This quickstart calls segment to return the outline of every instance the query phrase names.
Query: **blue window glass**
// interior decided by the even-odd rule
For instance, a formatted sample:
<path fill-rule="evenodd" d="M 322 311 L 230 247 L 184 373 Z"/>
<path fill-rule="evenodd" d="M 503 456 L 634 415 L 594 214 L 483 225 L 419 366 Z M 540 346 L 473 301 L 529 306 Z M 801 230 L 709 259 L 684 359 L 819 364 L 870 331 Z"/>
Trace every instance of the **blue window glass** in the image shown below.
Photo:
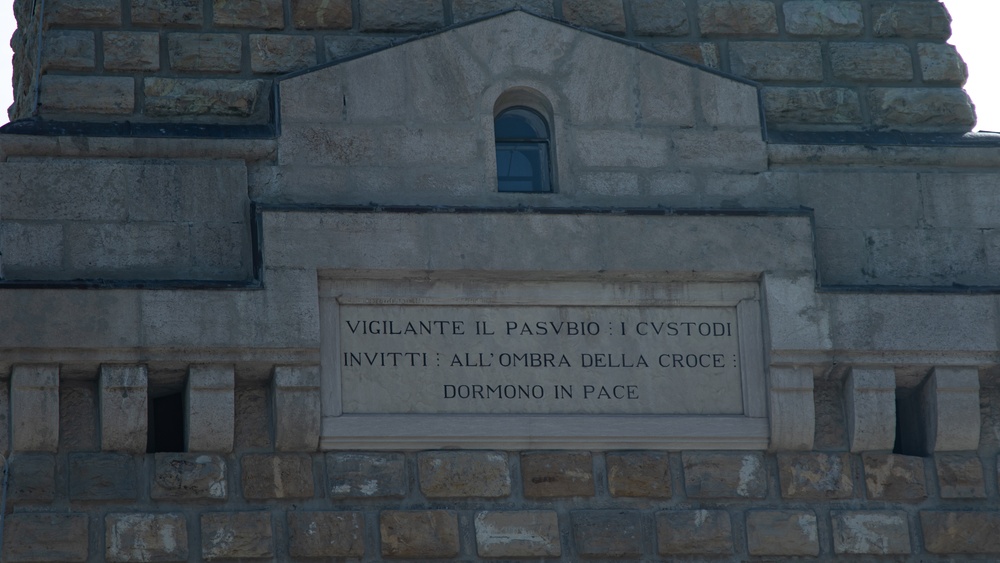
<path fill-rule="evenodd" d="M 495 137 L 498 184 L 498 189 L 502 192 L 552 192 L 549 169 L 549 130 L 546 121 L 536 111 L 523 107 L 514 107 L 503 111 L 495 119 Z"/>

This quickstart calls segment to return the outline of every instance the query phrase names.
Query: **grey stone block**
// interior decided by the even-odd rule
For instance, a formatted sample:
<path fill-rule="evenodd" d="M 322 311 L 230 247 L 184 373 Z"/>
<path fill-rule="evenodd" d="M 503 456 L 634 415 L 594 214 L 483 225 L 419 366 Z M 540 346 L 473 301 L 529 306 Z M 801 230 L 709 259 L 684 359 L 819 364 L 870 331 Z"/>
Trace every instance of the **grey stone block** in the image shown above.
<path fill-rule="evenodd" d="M 134 501 L 138 496 L 138 477 L 134 459 L 131 455 L 100 453 L 78 453 L 69 455 L 69 496 L 72 501 Z"/>
<path fill-rule="evenodd" d="M 690 27 L 688 19 L 686 6 L 684 0 L 634 0 L 631 4 L 635 33 L 641 35 L 684 36 L 688 34 Z"/>
<path fill-rule="evenodd" d="M 291 454 L 247 454 L 242 457 L 242 487 L 244 499 L 311 498 L 314 494 L 314 480 L 312 459 L 309 455 Z"/>
<path fill-rule="evenodd" d="M 131 114 L 135 108 L 134 79 L 130 77 L 76 76 L 48 74 L 41 78 L 40 97 L 45 108 L 44 112 L 48 115 L 62 115 L 66 114 L 126 115 Z"/>
<path fill-rule="evenodd" d="M 873 500 L 912 502 L 919 502 L 927 497 L 924 458 L 890 454 L 863 454 L 865 481 L 868 499 Z"/>
<path fill-rule="evenodd" d="M 45 18 L 50 24 L 77 26 L 102 25 L 117 26 L 122 24 L 121 3 L 115 0 L 54 0 L 46 6 Z"/>
<path fill-rule="evenodd" d="M 511 495 L 511 481 L 506 452 L 420 452 L 417 459 L 421 492 L 428 498 L 449 498 L 462 497 L 501 498 Z"/>
<path fill-rule="evenodd" d="M 658 452 L 630 452 L 612 453 L 608 452 L 606 456 L 608 490 L 613 497 L 658 498 L 670 498 L 672 493 L 670 468 L 669 467 L 669 454 Z"/>
<path fill-rule="evenodd" d="M 731 519 L 729 513 L 722 510 L 670 510 L 656 513 L 656 522 L 658 553 L 662 555 L 675 556 L 718 556 L 731 554 L 734 547 L 733 543 Z"/>
<path fill-rule="evenodd" d="M 730 65 L 733 73 L 755 80 L 768 81 L 823 81 L 822 53 L 819 42 L 798 42 L 742 41 L 730 43 Z"/>
<path fill-rule="evenodd" d="M 699 27 L 703 35 L 774 35 L 778 33 L 776 11 L 773 2 L 761 0 L 698 0 Z"/>
<path fill-rule="evenodd" d="M 844 80 L 851 80 L 871 82 L 898 81 L 911 81 L 914 75 L 911 53 L 906 45 L 882 43 L 834 43 L 829 46 L 832 69 L 835 77 Z"/>
<path fill-rule="evenodd" d="M 221 27 L 229 27 L 267 29 L 280 29 L 284 27 L 283 1 L 279 0 L 261 0 L 254 2 L 247 2 L 240 0 L 212 0 L 213 25 Z"/>
<path fill-rule="evenodd" d="M 40 365 L 30 366 L 24 365 L 13 367 L 10 383 L 11 417 L 11 446 L 13 451 L 41 451 L 54 452 L 58 450 L 59 428 L 59 367 L 54 365 Z"/>
<path fill-rule="evenodd" d="M 548 0 L 453 0 L 453 13 L 455 21 L 458 22 L 475 18 L 517 7 L 539 15 L 550 17 L 554 15 L 552 2 Z"/>
<path fill-rule="evenodd" d="M 961 85 L 965 83 L 968 78 L 968 68 L 955 47 L 947 44 L 921 43 L 916 47 L 920 62 L 921 76 L 924 82 L 931 83 L 945 83 Z"/>
<path fill-rule="evenodd" d="M 876 37 L 928 37 L 942 39 L 947 39 L 951 34 L 950 24 L 951 19 L 942 3 L 938 2 L 906 1 L 895 0 L 883 0 L 874 2 L 872 6 L 873 32 Z"/>
<path fill-rule="evenodd" d="M 320 375 L 318 366 L 303 366 L 287 367 L 279 366 L 274 369 L 272 393 L 275 432 L 275 448 L 280 451 L 314 451 L 318 448 L 320 431 Z"/>
<path fill-rule="evenodd" d="M 105 556 L 107 561 L 116 562 L 149 561 L 188 561 L 188 543 L 187 520 L 183 514 L 118 513 L 105 516 Z"/>
<path fill-rule="evenodd" d="M 986 498 L 983 464 L 975 453 L 969 454 L 939 454 L 934 456 L 937 474 L 939 493 L 942 499 L 979 498 Z"/>
<path fill-rule="evenodd" d="M 365 552 L 365 529 L 363 513 L 359 512 L 327 511 L 319 512 L 288 511 L 287 520 L 289 532 L 289 555 L 296 557 L 320 558 L 341 557 L 362 557 Z"/>
<path fill-rule="evenodd" d="M 635 511 L 613 510 L 588 510 L 584 511 L 573 511 L 571 515 L 574 543 L 580 556 L 586 558 L 636 558 L 641 555 L 643 539 L 640 513 Z"/>
<path fill-rule="evenodd" d="M 54 454 L 36 453 L 18 453 L 7 459 L 9 501 L 15 503 L 47 503 L 55 500 L 56 487 L 55 472 L 55 458 Z M 0 466 L 0 476 L 4 468 Z"/>
<path fill-rule="evenodd" d="M 626 29 L 625 15 L 622 2 L 603 0 L 565 0 L 562 4 L 564 18 L 573 24 L 609 33 L 624 34 Z"/>
<path fill-rule="evenodd" d="M 197 116 L 206 115 L 225 117 L 241 117 L 248 118 L 254 116 L 266 95 L 264 91 L 264 83 L 259 80 L 219 79 L 184 79 L 147 77 L 143 79 L 144 104 L 142 113 L 155 117 Z"/>
<path fill-rule="evenodd" d="M 763 100 L 767 122 L 781 126 L 785 125 L 856 124 L 862 123 L 860 100 L 857 91 L 847 88 L 823 87 L 808 88 L 790 87 L 768 87 L 763 89 Z"/>
<path fill-rule="evenodd" d="M 522 452 L 521 457 L 521 467 L 524 496 L 528 498 L 580 497 L 595 496 L 592 455 L 588 452 Z"/>
<path fill-rule="evenodd" d="M 159 36 L 158 32 L 113 32 L 109 31 L 103 33 L 104 68 L 110 70 L 129 71 L 155 71 L 160 69 Z"/>
<path fill-rule="evenodd" d="M 428 511 L 381 511 L 379 522 L 382 555 L 388 558 L 426 559 L 431 558 L 453 558 L 459 554 L 460 544 L 458 518 L 454 512 L 439 510 Z"/>
<path fill-rule="evenodd" d="M 87 514 L 47 513 L 15 513 L 6 516 L 3 534 L 3 559 L 12 563 L 19 562 L 48 561 L 83 562 L 88 560 L 89 549 L 88 518 Z"/>
<path fill-rule="evenodd" d="M 313 37 L 293 35 L 250 35 L 250 50 L 251 70 L 256 73 L 286 73 L 316 65 L 316 42 Z"/>
<path fill-rule="evenodd" d="M 221 456 L 203 454 L 159 453 L 154 456 L 154 475 L 150 493 L 151 498 L 158 500 L 224 500 L 228 498 L 228 489 L 225 460 Z"/>
<path fill-rule="evenodd" d="M 186 434 L 185 442 L 187 451 L 200 452 L 229 452 L 233 449 L 235 426 L 235 417 L 234 370 L 232 366 L 191 366 L 188 373 L 187 394 L 185 405 L 187 415 Z"/>
<path fill-rule="evenodd" d="M 353 21 L 353 9 L 351 0 L 294 0 L 292 4 L 292 23 L 298 29 L 350 29 Z"/>
<path fill-rule="evenodd" d="M 332 498 L 367 498 L 404 497 L 407 493 L 407 481 L 405 469 L 405 458 L 402 454 L 392 453 L 326 453 L 327 483 L 329 493 Z"/>
<path fill-rule="evenodd" d="M 819 552 L 818 530 L 816 515 L 810 511 L 750 511 L 746 516 L 748 551 L 753 556 L 817 556 Z"/>
<path fill-rule="evenodd" d="M 242 48 L 241 37 L 236 34 L 204 33 L 172 33 L 167 36 L 167 49 L 170 68 L 175 71 L 188 72 L 202 72 L 231 73 L 238 72 L 241 66 Z"/>
<path fill-rule="evenodd" d="M 48 30 L 43 40 L 42 64 L 44 69 L 82 71 L 93 71 L 95 67 L 95 37 L 93 31 Z"/>
<path fill-rule="evenodd" d="M 477 553 L 480 557 L 495 558 L 539 557 L 557 557 L 561 555 L 561 547 L 557 512 L 553 511 L 489 511 L 476 513 L 475 528 Z"/>
<path fill-rule="evenodd" d="M 878 126 L 918 131 L 970 131 L 975 123 L 975 112 L 967 94 L 961 88 L 872 88 L 869 94 L 869 103 L 874 124 Z"/>
<path fill-rule="evenodd" d="M 871 511 L 861 512 L 833 511 L 831 515 L 835 553 L 842 554 L 869 555 L 905 555 L 911 553 L 910 536 L 907 515 L 903 512 L 893 512 Z"/>
<path fill-rule="evenodd" d="M 274 554 L 274 543 L 270 511 L 252 512 L 210 513 L 202 514 L 200 519 L 201 531 L 201 556 L 207 560 L 220 559 L 251 559 L 272 558 Z"/>
<path fill-rule="evenodd" d="M 718 453 L 684 452 L 683 457 L 685 487 L 688 497 L 701 499 L 712 498 L 765 498 L 767 491 L 767 473 L 762 454 L 756 453 Z"/>
<path fill-rule="evenodd" d="M 995 531 L 1000 528 L 1000 514 L 993 512 L 952 511 L 920 511 L 920 520 L 925 549 L 932 554 L 953 556 L 957 554 L 1000 554 L 1000 536 Z"/>
<path fill-rule="evenodd" d="M 362 31 L 388 31 L 392 32 L 405 31 L 428 31 L 444 25 L 444 14 L 442 2 L 438 0 L 364 0 L 361 4 L 361 12 L 360 25 Z"/>
<path fill-rule="evenodd" d="M 795 0 L 784 3 L 782 7 L 784 12 L 785 22 L 785 28 L 791 35 L 840 36 L 856 36 L 862 33 L 864 26 L 864 21 L 861 2 L 850 0 Z"/>
<path fill-rule="evenodd" d="M 141 26 L 166 27 L 200 27 L 203 23 L 203 4 L 201 0 L 131 0 L 130 13 L 132 23 Z"/>
<path fill-rule="evenodd" d="M 145 366 L 110 365 L 102 365 L 100 369 L 99 386 L 99 401 L 101 432 L 101 449 L 105 451 L 118 451 L 134 453 L 145 453 L 147 436 L 147 384 L 148 378 Z"/>
<path fill-rule="evenodd" d="M 778 463 L 782 498 L 809 500 L 849 499 L 854 496 L 852 476 L 851 457 L 847 454 L 803 453 L 799 454 L 778 454 Z"/>

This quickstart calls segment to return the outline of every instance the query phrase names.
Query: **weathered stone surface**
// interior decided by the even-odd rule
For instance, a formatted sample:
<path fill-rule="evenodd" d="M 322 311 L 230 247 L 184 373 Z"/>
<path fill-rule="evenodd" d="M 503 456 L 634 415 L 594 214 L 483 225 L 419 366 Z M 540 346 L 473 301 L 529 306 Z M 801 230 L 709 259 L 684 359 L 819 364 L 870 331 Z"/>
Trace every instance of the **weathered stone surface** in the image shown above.
<path fill-rule="evenodd" d="M 933 89 L 913 88 L 872 88 L 869 95 L 869 105 L 875 125 L 883 127 L 935 131 L 970 131 L 975 123 L 975 113 L 967 94 L 960 88 L 937 88 Z"/>
<path fill-rule="evenodd" d="M 815 514 L 810 511 L 750 511 L 746 518 L 748 550 L 751 555 L 792 556 L 817 556 L 819 551 L 817 520 Z"/>
<path fill-rule="evenodd" d="M 537 498 L 583 496 L 588 497 L 594 495 L 594 484 L 592 458 L 589 452 L 570 453 L 527 452 L 521 454 L 521 469 L 525 497 Z"/>
<path fill-rule="evenodd" d="M 927 497 L 926 488 L 924 462 L 924 458 L 889 454 L 864 454 L 863 459 L 866 485 L 868 498 L 872 500 L 905 501 L 913 502 L 922 500 Z"/>
<path fill-rule="evenodd" d="M 467 20 L 510 9 L 517 7 L 536 14 L 550 17 L 554 15 L 552 2 L 548 0 L 453 0 L 453 15 L 456 22 Z"/>
<path fill-rule="evenodd" d="M 131 0 L 131 20 L 133 24 L 144 26 L 167 27 L 197 27 L 203 25 L 202 0 Z"/>
<path fill-rule="evenodd" d="M 70 70 L 93 70 L 95 66 L 95 40 L 94 33 L 89 31 L 48 30 L 43 40 L 43 69 Z"/>
<path fill-rule="evenodd" d="M 832 69 L 834 76 L 839 79 L 875 82 L 880 81 L 904 81 L 913 79 L 912 59 L 908 46 L 900 44 L 876 43 L 833 43 L 829 46 Z"/>
<path fill-rule="evenodd" d="M 137 473 L 133 457 L 125 454 L 101 453 L 79 453 L 69 455 L 69 493 L 71 500 L 101 501 L 122 500 L 135 500 L 138 494 Z"/>
<path fill-rule="evenodd" d="M 752 34 L 771 35 L 778 33 L 776 11 L 773 3 L 765 0 L 698 0 L 699 25 L 702 35 L 748 35 Z"/>
<path fill-rule="evenodd" d="M 9 500 L 15 503 L 50 502 L 55 499 L 55 455 L 45 453 L 18 453 L 9 462 L 8 490 Z M 0 464 L 0 476 L 2 476 L 4 467 Z"/>
<path fill-rule="evenodd" d="M 853 497 L 853 487 L 850 455 L 846 454 L 804 453 L 800 454 L 778 454 L 778 463 L 782 497 L 786 499 L 818 500 L 829 499 L 844 499 Z"/>
<path fill-rule="evenodd" d="M 361 512 L 326 511 L 320 512 L 308 512 L 290 511 L 286 514 L 289 533 L 289 554 L 293 557 L 320 558 L 337 557 L 360 557 L 364 555 L 365 547 L 364 518 Z"/>
<path fill-rule="evenodd" d="M 684 42 L 679 43 L 658 43 L 654 45 L 656 49 L 672 56 L 683 58 L 708 67 L 718 69 L 720 66 L 718 48 L 715 43 L 705 42 L 696 43 Z"/>
<path fill-rule="evenodd" d="M 240 36 L 236 34 L 202 33 L 173 33 L 168 35 L 168 56 L 171 69 L 179 71 L 194 71 L 227 73 L 238 72 L 241 66 L 242 48 Z"/>
<path fill-rule="evenodd" d="M 271 516 L 270 512 L 256 512 L 210 513 L 201 515 L 201 545 L 202 556 L 206 559 L 269 558 L 274 556 Z"/>
<path fill-rule="evenodd" d="M 249 117 L 253 114 L 261 97 L 263 83 L 257 80 L 193 79 L 144 78 L 145 101 L 144 113 L 151 116 L 165 117 L 186 115 L 191 116 L 203 115 Z"/>
<path fill-rule="evenodd" d="M 669 454 L 660 452 L 625 452 L 606 454 L 606 459 L 608 486 L 611 496 L 628 497 L 655 498 L 670 498 L 672 493 L 671 486 L 671 477 L 669 465 Z"/>
<path fill-rule="evenodd" d="M 912 1 L 886 0 L 873 2 L 872 9 L 873 32 L 876 37 L 924 37 L 946 39 L 951 35 L 950 18 L 944 6 L 936 1 Z"/>
<path fill-rule="evenodd" d="M 119 0 L 53 0 L 45 4 L 46 13 L 45 18 L 46 25 L 86 26 L 91 25 L 105 25 L 116 26 L 122 23 L 121 4 Z"/>
<path fill-rule="evenodd" d="M 809 451 L 813 449 L 816 431 L 816 409 L 814 396 L 815 378 L 813 370 L 808 367 L 772 367 L 768 379 L 768 413 L 770 433 L 769 451 Z"/>
<path fill-rule="evenodd" d="M 351 0 L 291 0 L 292 22 L 295 28 L 300 29 L 351 29 L 353 20 L 353 13 Z"/>
<path fill-rule="evenodd" d="M 506 454 L 502 452 L 421 452 L 418 456 L 419 481 L 421 491 L 427 498 L 449 498 L 462 497 L 501 498 L 511 495 L 511 478 Z"/>
<path fill-rule="evenodd" d="M 385 47 L 393 43 L 393 39 L 389 37 L 358 37 L 336 36 L 326 36 L 324 39 L 324 44 L 327 60 L 330 61 Z"/>
<path fill-rule="evenodd" d="M 557 512 L 552 511 L 491 511 L 476 513 L 475 526 L 477 552 L 480 557 L 493 558 L 555 557 L 561 556 L 561 547 Z"/>
<path fill-rule="evenodd" d="M 247 454 L 242 457 L 242 485 L 244 498 L 250 499 L 301 498 L 311 498 L 314 494 L 314 481 L 312 457 L 302 454 Z"/>
<path fill-rule="evenodd" d="M 861 512 L 833 511 L 831 515 L 833 529 L 834 551 L 839 554 L 872 555 L 896 555 L 909 554 L 911 549 L 907 516 L 904 512 L 880 512 L 873 511 Z"/>
<path fill-rule="evenodd" d="M 271 449 L 271 439 L 268 424 L 269 398 L 267 389 L 263 387 L 238 387 L 235 392 L 235 413 L 234 448 L 243 450 L 264 449 Z"/>
<path fill-rule="evenodd" d="M 284 18 L 282 0 L 260 0 L 252 2 L 247 2 L 243 0 L 213 0 L 213 24 L 222 27 L 239 27 L 261 29 L 280 29 L 284 27 Z"/>
<path fill-rule="evenodd" d="M 65 381 L 60 386 L 59 408 L 60 412 L 60 442 L 62 450 L 71 451 L 95 451 L 99 449 L 99 443 L 97 437 L 97 408 L 96 391 L 93 382 L 85 382 Z M 4 412 L 2 399 L 0 397 L 0 413 Z M 0 422 L 0 431 L 4 423 Z M 0 453 L 4 450 L 0 444 Z"/>
<path fill-rule="evenodd" d="M 794 125 L 792 124 L 857 124 L 861 122 L 860 100 L 856 91 L 846 88 L 823 87 L 809 88 L 779 87 L 767 87 L 762 90 L 766 118 L 769 123 Z"/>
<path fill-rule="evenodd" d="M 105 556 L 107 561 L 120 562 L 147 561 L 151 562 L 164 561 L 188 561 L 187 519 L 183 514 L 160 514 L 130 513 L 128 514 L 110 514 L 105 517 Z"/>
<path fill-rule="evenodd" d="M 844 386 L 844 400 L 846 408 L 851 452 L 876 451 L 888 451 L 893 448 L 896 432 L 896 384 L 893 369 L 851 369 Z"/>
<path fill-rule="evenodd" d="M 100 369 L 99 386 L 99 398 L 101 441 L 101 449 L 105 451 L 118 451 L 134 453 L 146 453 L 148 416 L 147 393 L 148 374 L 145 366 L 115 365 L 102 365 Z"/>
<path fill-rule="evenodd" d="M 574 541 L 577 553 L 586 558 L 636 558 L 642 553 L 642 528 L 640 514 L 634 511 L 602 510 L 587 510 L 571 512 Z"/>
<path fill-rule="evenodd" d="M 707 453 L 683 452 L 685 487 L 688 496 L 692 498 L 764 498 L 767 493 L 767 474 L 762 454 L 756 453 Z"/>
<path fill-rule="evenodd" d="M 430 511 L 385 511 L 380 514 L 380 530 L 382 555 L 391 558 L 448 558 L 457 556 L 459 552 L 459 532 L 457 515 L 452 512 L 437 510 Z"/>
<path fill-rule="evenodd" d="M 235 374 L 233 366 L 193 365 L 189 367 L 186 388 L 186 401 L 187 423 L 185 427 L 185 439 L 186 451 L 195 452 L 229 452 L 233 450 L 235 420 L 235 399 L 234 394 Z"/>
<path fill-rule="evenodd" d="M 634 25 L 634 33 L 641 35 L 652 35 L 675 36 L 687 35 L 690 27 L 687 15 L 687 10 L 684 0 L 633 0 L 631 7 Z"/>
<path fill-rule="evenodd" d="M 275 445 L 275 449 L 281 451 L 299 451 L 310 452 L 318 449 L 320 430 L 320 372 L 318 366 L 276 366 L 274 370 L 271 393 L 272 397 Z"/>
<path fill-rule="evenodd" d="M 658 553 L 662 555 L 687 556 L 712 556 L 727 555 L 733 553 L 733 541 L 730 514 L 721 510 L 680 510 L 660 512 L 656 514 Z"/>
<path fill-rule="evenodd" d="M 785 19 L 785 28 L 791 35 L 825 36 L 855 36 L 860 35 L 864 27 L 864 21 L 861 3 L 853 0 L 796 0 L 783 3 L 783 8 Z"/>
<path fill-rule="evenodd" d="M 967 512 L 921 511 L 920 516 L 925 548 L 929 553 L 946 555 L 969 554 L 1000 554 L 1000 536 L 997 532 L 1000 528 L 1000 513 L 992 512 Z"/>
<path fill-rule="evenodd" d="M 105 70 L 117 70 L 126 71 L 130 70 L 149 71 L 159 70 L 160 66 L 159 55 L 159 32 L 139 32 L 107 31 L 103 34 L 104 66 Z"/>
<path fill-rule="evenodd" d="M 315 39 L 310 36 L 288 35 L 250 35 L 250 46 L 251 68 L 254 73 L 284 73 L 305 68 L 316 64 L 316 48 Z"/>
<path fill-rule="evenodd" d="M 199 500 L 225 500 L 228 495 L 225 460 L 221 456 L 204 454 L 159 453 L 154 456 L 154 478 L 151 487 L 151 498 L 156 499 Z"/>
<path fill-rule="evenodd" d="M 407 492 L 405 465 L 405 457 L 400 453 L 331 453 L 326 455 L 327 479 L 329 493 L 332 498 L 360 497 L 365 498 L 392 497 L 404 497 Z"/>
<path fill-rule="evenodd" d="M 954 46 L 947 44 L 920 43 L 917 47 L 921 71 L 921 76 L 924 82 L 931 83 L 944 83 L 960 85 L 964 84 L 969 76 L 967 66 Z"/>
<path fill-rule="evenodd" d="M 983 465 L 977 454 L 938 454 L 934 457 L 936 467 L 940 496 L 947 499 L 966 498 L 986 498 Z"/>
<path fill-rule="evenodd" d="M 443 26 L 444 18 L 443 6 L 441 0 L 362 0 L 360 7 L 361 16 L 360 25 L 362 31 L 427 31 Z"/>
<path fill-rule="evenodd" d="M 980 442 L 981 421 L 980 410 L 980 385 L 978 369 L 974 367 L 935 367 L 923 386 L 920 397 L 924 416 L 924 435 L 926 439 L 926 452 L 969 451 L 978 449 Z"/>
<path fill-rule="evenodd" d="M 610 33 L 624 34 L 626 28 L 625 23 L 625 16 L 622 2 L 602 0 L 564 0 L 563 5 L 563 17 L 568 21 L 573 24 Z"/>
<path fill-rule="evenodd" d="M 754 41 L 752 42 L 730 42 L 730 65 L 733 73 L 755 80 L 772 81 L 792 80 L 801 81 L 819 81 L 823 80 L 822 56 L 819 42 L 786 42 Z"/>
<path fill-rule="evenodd" d="M 55 365 L 21 365 L 13 367 L 10 383 L 11 449 L 19 452 L 34 451 L 56 452 L 58 448 L 59 430 L 59 367 Z"/>
<path fill-rule="evenodd" d="M 13 513 L 6 516 L 3 534 L 3 561 L 8 562 L 35 562 L 46 561 L 83 562 L 88 560 L 89 541 L 88 532 L 88 517 L 84 514 Z"/>

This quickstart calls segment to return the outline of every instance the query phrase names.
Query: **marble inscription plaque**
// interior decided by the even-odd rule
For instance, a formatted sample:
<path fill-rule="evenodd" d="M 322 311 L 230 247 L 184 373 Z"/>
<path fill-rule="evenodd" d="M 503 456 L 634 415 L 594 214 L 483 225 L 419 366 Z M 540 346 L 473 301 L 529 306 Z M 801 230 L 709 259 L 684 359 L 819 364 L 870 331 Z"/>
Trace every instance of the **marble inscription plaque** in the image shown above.
<path fill-rule="evenodd" d="M 599 306 L 343 304 L 339 309 L 337 332 L 339 336 L 338 358 L 344 413 L 604 414 L 740 414 L 744 412 L 736 306 Z"/>

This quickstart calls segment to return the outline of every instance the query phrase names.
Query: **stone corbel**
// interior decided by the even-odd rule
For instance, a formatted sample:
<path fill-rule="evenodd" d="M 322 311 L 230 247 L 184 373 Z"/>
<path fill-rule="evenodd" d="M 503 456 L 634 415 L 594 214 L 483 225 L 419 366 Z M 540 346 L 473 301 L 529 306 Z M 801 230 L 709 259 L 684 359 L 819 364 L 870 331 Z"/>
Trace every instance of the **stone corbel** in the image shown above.
<path fill-rule="evenodd" d="M 815 431 L 815 412 L 813 374 L 811 368 L 771 368 L 769 376 L 770 446 L 771 451 L 812 450 Z"/>
<path fill-rule="evenodd" d="M 927 453 L 977 450 L 979 446 L 981 424 L 980 417 L 980 402 L 978 369 L 969 367 L 935 367 L 924 386 L 922 394 L 922 405 L 924 418 Z"/>
<path fill-rule="evenodd" d="M 279 366 L 274 369 L 273 382 L 273 407 L 275 446 L 276 451 L 317 451 L 319 444 L 321 417 L 320 384 L 320 366 Z"/>
<path fill-rule="evenodd" d="M 871 451 L 892 451 L 895 441 L 896 428 L 895 379 L 894 371 L 890 369 L 852 369 L 845 384 L 845 401 L 850 449 L 852 453 Z"/>
<path fill-rule="evenodd" d="M 186 452 L 232 452 L 234 443 L 234 427 L 235 400 L 234 385 L 235 375 L 233 366 L 190 366 L 186 390 L 186 415 L 185 436 Z"/>

